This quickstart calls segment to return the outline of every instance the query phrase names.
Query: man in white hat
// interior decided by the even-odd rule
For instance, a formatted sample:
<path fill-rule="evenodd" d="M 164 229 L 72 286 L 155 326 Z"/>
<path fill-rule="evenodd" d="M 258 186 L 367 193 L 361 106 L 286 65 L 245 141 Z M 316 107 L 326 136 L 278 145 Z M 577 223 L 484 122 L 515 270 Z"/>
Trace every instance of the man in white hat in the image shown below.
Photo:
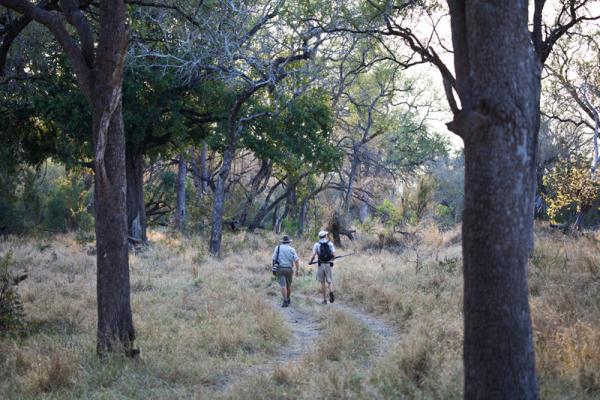
<path fill-rule="evenodd" d="M 319 238 L 318 242 L 314 244 L 311 258 L 309 263 L 312 263 L 316 257 L 318 266 L 316 275 L 316 279 L 321 282 L 321 289 L 323 296 L 323 304 L 327 304 L 327 288 L 329 291 L 329 300 L 332 304 L 335 299 L 333 288 L 332 269 L 335 256 L 335 248 L 333 244 L 329 239 L 327 231 L 323 230 L 318 233 Z"/>
<path fill-rule="evenodd" d="M 272 257 L 273 263 L 278 265 L 276 273 L 281 289 L 283 300 L 282 307 L 288 307 L 290 304 L 291 287 L 293 276 L 293 266 L 296 266 L 296 277 L 299 273 L 299 258 L 294 248 L 290 245 L 291 241 L 288 235 L 284 235 L 279 244 L 275 249 Z"/>

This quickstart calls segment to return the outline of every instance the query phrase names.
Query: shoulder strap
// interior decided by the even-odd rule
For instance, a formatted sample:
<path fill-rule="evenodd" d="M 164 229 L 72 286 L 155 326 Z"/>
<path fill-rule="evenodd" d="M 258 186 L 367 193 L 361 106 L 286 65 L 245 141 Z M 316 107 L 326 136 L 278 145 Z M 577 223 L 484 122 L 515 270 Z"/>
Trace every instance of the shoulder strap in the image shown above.
<path fill-rule="evenodd" d="M 278 264 L 279 260 L 279 254 L 281 245 L 278 245 L 276 257 L 276 260 L 275 260 Z"/>

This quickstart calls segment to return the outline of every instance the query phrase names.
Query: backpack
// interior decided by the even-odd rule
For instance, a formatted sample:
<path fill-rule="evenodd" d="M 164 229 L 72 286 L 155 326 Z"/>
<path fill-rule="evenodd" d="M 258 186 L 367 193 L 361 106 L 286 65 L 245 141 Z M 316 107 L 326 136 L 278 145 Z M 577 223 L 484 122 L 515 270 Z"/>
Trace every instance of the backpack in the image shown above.
<path fill-rule="evenodd" d="M 330 247 L 329 242 L 321 242 L 320 245 L 318 254 L 318 258 L 320 262 L 329 262 L 333 260 L 333 254 Z"/>

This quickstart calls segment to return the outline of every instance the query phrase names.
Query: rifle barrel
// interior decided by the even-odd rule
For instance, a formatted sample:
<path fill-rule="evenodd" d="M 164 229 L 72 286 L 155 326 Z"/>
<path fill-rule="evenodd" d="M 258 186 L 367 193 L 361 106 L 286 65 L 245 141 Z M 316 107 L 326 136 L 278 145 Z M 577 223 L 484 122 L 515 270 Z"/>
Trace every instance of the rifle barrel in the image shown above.
<path fill-rule="evenodd" d="M 345 257 L 350 256 L 356 254 L 354 253 L 349 253 L 351 254 L 347 254 L 334 257 L 334 261 L 336 259 Z M 314 262 L 309 262 L 308 265 L 311 265 L 316 264 L 319 262 L 317 261 L 312 261 Z"/>

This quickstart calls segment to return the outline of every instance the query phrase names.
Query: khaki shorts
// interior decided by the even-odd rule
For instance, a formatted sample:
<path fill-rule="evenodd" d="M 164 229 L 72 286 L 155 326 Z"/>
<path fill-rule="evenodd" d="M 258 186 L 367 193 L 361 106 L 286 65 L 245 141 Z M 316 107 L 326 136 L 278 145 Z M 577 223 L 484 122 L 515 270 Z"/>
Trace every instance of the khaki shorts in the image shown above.
<path fill-rule="evenodd" d="M 320 282 L 325 282 L 325 281 L 329 284 L 333 283 L 332 282 L 332 268 L 329 263 L 323 263 L 317 267 L 316 280 Z"/>
<path fill-rule="evenodd" d="M 280 267 L 277 273 L 278 280 L 280 287 L 291 287 L 292 282 L 293 278 L 293 268 L 281 267 Z"/>

